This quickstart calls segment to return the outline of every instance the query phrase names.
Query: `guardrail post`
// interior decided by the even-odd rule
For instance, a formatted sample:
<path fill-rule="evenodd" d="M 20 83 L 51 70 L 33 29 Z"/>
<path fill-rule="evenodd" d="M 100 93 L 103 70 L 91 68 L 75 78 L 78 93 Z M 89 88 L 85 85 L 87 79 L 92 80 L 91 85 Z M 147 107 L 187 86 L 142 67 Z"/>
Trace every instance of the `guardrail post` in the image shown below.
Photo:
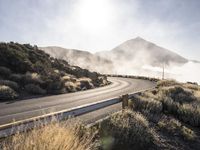
<path fill-rule="evenodd" d="M 128 101 L 129 97 L 127 93 L 126 95 L 122 95 L 121 99 L 122 101 L 122 109 L 124 109 L 128 107 Z"/>

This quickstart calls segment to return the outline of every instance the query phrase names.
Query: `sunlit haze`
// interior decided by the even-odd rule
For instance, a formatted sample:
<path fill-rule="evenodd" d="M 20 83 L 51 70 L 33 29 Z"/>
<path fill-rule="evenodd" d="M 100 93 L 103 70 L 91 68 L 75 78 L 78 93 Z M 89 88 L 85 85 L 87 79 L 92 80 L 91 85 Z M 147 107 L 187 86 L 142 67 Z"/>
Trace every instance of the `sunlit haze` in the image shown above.
<path fill-rule="evenodd" d="M 151 1 L 145 0 L 65 0 L 27 0 L 0 0 L 0 21 L 1 25 L 0 30 L 0 41 L 14 41 L 22 43 L 27 43 L 36 44 L 40 46 L 49 46 L 51 45 L 84 50 L 95 52 L 103 50 L 110 50 L 121 43 L 125 41 L 139 36 L 166 48 L 176 52 L 187 58 L 200 60 L 200 53 L 199 49 L 200 45 L 200 15 L 200 1 L 196 0 L 187 1 L 189 0 L 161 0 L 159 1 L 155 0 Z"/>

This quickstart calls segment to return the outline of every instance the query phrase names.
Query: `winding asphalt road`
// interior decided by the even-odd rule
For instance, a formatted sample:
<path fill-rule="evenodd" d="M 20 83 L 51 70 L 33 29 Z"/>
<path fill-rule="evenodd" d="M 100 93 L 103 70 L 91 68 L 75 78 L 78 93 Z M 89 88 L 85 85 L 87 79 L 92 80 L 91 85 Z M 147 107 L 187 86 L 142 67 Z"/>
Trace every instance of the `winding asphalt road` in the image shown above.
<path fill-rule="evenodd" d="M 128 94 L 143 90 L 145 90 L 154 87 L 155 85 L 154 83 L 146 80 L 142 80 L 126 78 L 112 77 L 110 77 L 107 79 L 113 83 L 107 86 L 89 90 L 66 94 L 51 96 L 44 97 L 40 98 L 36 98 L 25 100 L 16 101 L 11 103 L 9 102 L 1 102 L 0 105 L 0 125 L 1 125 L 13 122 L 13 121 L 17 121 L 34 117 L 49 113 L 71 108 L 90 103 L 108 99 L 120 96 L 124 94 Z"/>

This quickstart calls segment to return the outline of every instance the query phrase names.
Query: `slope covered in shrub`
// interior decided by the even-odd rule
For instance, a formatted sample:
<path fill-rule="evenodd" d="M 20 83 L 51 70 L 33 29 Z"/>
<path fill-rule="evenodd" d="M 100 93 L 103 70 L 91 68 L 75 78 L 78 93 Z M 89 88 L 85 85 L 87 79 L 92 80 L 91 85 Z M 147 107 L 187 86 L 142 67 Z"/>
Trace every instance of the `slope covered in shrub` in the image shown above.
<path fill-rule="evenodd" d="M 65 93 L 97 87 L 107 84 L 106 77 L 103 77 L 99 74 L 95 72 L 91 72 L 86 69 L 82 69 L 77 66 L 71 66 L 67 61 L 63 60 L 56 59 L 47 54 L 41 50 L 39 50 L 37 46 L 32 46 L 29 44 L 22 44 L 10 42 L 11 43 L 0 43 L 0 86 L 6 86 L 13 91 L 21 98 L 32 95 L 57 94 Z M 70 88 L 67 86 L 69 81 L 75 85 L 80 83 L 81 78 L 86 78 L 89 82 L 81 82 L 81 86 L 82 87 L 75 87 Z M 0 98 L 0 100 L 4 99 L 5 100 L 9 100 L 9 98 Z M 67 81 L 62 77 L 69 78 Z"/>

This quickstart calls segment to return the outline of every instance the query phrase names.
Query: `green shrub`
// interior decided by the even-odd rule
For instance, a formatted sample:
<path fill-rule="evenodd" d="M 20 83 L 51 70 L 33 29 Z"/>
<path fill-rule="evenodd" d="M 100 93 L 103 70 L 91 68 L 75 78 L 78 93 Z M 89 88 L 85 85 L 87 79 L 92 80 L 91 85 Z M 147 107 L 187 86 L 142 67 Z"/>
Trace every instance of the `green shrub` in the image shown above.
<path fill-rule="evenodd" d="M 47 92 L 50 94 L 62 94 L 66 92 L 66 90 L 63 82 L 61 81 L 52 81 L 52 80 L 48 83 L 47 88 Z"/>
<path fill-rule="evenodd" d="M 8 68 L 1 66 L 0 67 L 0 76 L 4 77 L 8 77 L 11 73 L 11 70 Z"/>
<path fill-rule="evenodd" d="M 32 94 L 36 94 L 37 96 L 37 94 L 41 95 L 46 93 L 46 90 L 42 89 L 39 85 L 31 84 L 29 84 L 25 86 L 25 90 L 29 93 Z"/>
<path fill-rule="evenodd" d="M 50 94 L 62 94 L 66 92 L 65 85 L 65 83 L 59 75 L 59 74 L 54 73 L 50 73 L 47 77 L 46 75 L 44 82 L 45 80 L 45 89 L 47 89 L 47 92 Z"/>
<path fill-rule="evenodd" d="M 35 73 L 33 73 L 27 72 L 24 76 L 23 74 L 22 81 L 24 83 L 21 83 L 25 85 L 28 84 L 42 84 L 43 82 L 41 79 L 39 74 Z"/>
<path fill-rule="evenodd" d="M 150 145 L 151 147 L 153 144 L 154 136 L 152 131 L 149 128 L 148 121 L 140 114 L 129 110 L 125 110 L 125 111 L 117 113 L 113 115 L 108 119 L 107 119 L 100 123 L 100 130 L 99 128 L 100 139 L 102 143 L 103 149 L 148 149 Z"/>
<path fill-rule="evenodd" d="M 17 82 L 17 83 L 21 84 L 23 76 L 22 74 L 11 74 L 9 77 L 10 80 L 13 81 Z"/>
<path fill-rule="evenodd" d="M 8 80 L 0 80 L 0 85 L 3 85 L 8 86 L 16 91 L 19 91 L 19 86 L 16 82 Z"/>
<path fill-rule="evenodd" d="M 163 107 L 161 102 L 159 101 L 154 100 L 150 98 L 146 98 L 139 96 L 135 96 L 131 99 L 133 99 L 133 108 L 140 111 L 148 110 L 149 111 L 152 113 L 158 113 L 162 112 Z"/>
<path fill-rule="evenodd" d="M 0 100 L 12 100 L 17 98 L 18 96 L 18 94 L 11 88 L 7 86 L 2 85 L 4 86 L 0 85 Z"/>

